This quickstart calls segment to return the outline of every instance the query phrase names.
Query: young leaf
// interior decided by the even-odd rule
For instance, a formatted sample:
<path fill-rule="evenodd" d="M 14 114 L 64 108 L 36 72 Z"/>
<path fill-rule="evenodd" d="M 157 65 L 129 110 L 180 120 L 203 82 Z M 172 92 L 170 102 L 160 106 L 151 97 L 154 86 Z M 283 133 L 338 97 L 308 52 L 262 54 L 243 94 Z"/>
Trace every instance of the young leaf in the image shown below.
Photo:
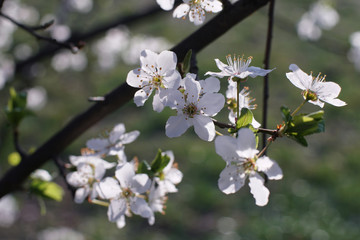
<path fill-rule="evenodd" d="M 5 113 L 8 120 L 12 126 L 13 128 L 17 128 L 22 119 L 27 116 L 32 114 L 31 111 L 27 110 L 26 107 L 26 102 L 27 94 L 24 92 L 17 93 L 14 88 L 10 88 L 9 92 L 10 94 L 10 98 L 8 101 L 7 107 L 5 109 Z"/>
<path fill-rule="evenodd" d="M 245 108 L 243 108 L 242 107 L 241 112 L 239 119 L 238 119 L 236 124 L 236 128 L 239 129 L 243 127 L 247 126 L 252 123 L 253 118 L 253 114 L 252 113 L 249 109 Z"/>
<path fill-rule="evenodd" d="M 137 173 L 144 173 L 150 175 L 148 176 L 152 176 L 153 174 L 152 170 L 151 172 L 151 167 L 148 163 L 147 161 L 143 160 L 139 165 L 137 171 Z"/>
<path fill-rule="evenodd" d="M 159 173 L 166 167 L 170 160 L 170 159 L 171 158 L 166 155 L 162 155 L 162 153 L 160 149 L 159 149 L 157 154 L 151 165 L 151 171 L 156 174 L 157 173 Z"/>
<path fill-rule="evenodd" d="M 285 123 L 289 122 L 292 118 L 290 111 L 290 109 L 284 106 L 283 105 L 280 109 L 281 111 L 282 117 Z"/>
<path fill-rule="evenodd" d="M 62 200 L 64 193 L 62 187 L 57 184 L 53 182 L 44 181 L 39 179 L 33 179 L 30 185 L 30 191 L 35 194 L 43 197 L 57 201 L 62 201 Z"/>

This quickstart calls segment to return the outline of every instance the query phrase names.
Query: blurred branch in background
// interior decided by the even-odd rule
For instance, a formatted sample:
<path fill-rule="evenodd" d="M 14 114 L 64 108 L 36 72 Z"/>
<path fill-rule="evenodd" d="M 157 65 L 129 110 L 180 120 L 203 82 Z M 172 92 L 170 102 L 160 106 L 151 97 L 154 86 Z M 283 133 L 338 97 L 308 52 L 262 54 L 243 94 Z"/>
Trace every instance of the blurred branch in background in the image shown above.
<path fill-rule="evenodd" d="M 76 117 L 33 153 L 21 161 L 21 163 L 7 172 L 0 181 L 0 197 L 20 188 L 21 184 L 25 181 L 30 174 L 54 156 L 57 155 L 89 128 L 102 119 L 132 99 L 137 89 L 131 87 L 124 83 L 105 96 L 105 100 L 96 103 L 87 110 Z M 269 2 L 269 0 L 241 0 L 234 4 L 232 8 L 228 8 L 223 11 L 206 24 L 177 45 L 172 50 L 178 55 L 178 61 L 181 62 L 187 52 L 191 49 L 197 53 L 205 47 L 228 31 L 232 27 L 246 18 Z M 43 54 L 39 59 L 55 52 L 54 48 L 50 48 L 45 55 Z M 88 32 L 88 37 L 95 36 L 97 31 Z"/>
<path fill-rule="evenodd" d="M 127 25 L 135 23 L 138 21 L 144 20 L 144 18 L 150 17 L 162 12 L 164 11 L 157 5 L 150 8 L 128 16 L 123 17 L 123 16 L 117 18 L 110 21 L 99 26 L 95 27 L 87 32 L 83 33 L 78 32 L 74 32 L 70 38 L 69 38 L 68 42 L 77 42 L 82 41 L 84 42 L 90 40 L 112 28 L 116 27 L 120 25 Z M 35 63 L 47 57 L 51 56 L 64 47 L 62 46 L 46 46 L 41 49 L 34 55 L 24 60 L 17 63 L 16 65 L 15 72 L 18 73 L 22 72 L 25 69 Z M 176 2 L 178 3 L 181 1 L 177 0 Z"/>
<path fill-rule="evenodd" d="M 20 28 L 24 30 L 36 38 L 36 39 L 48 42 L 52 44 L 56 45 L 61 48 L 65 48 L 70 50 L 74 53 L 75 53 L 85 45 L 82 41 L 74 42 L 69 41 L 65 42 L 61 42 L 56 40 L 56 39 L 38 34 L 36 31 L 40 30 L 44 30 L 51 26 L 54 22 L 54 21 L 49 22 L 44 24 L 44 25 L 32 27 L 22 24 L 18 22 L 9 16 L 1 12 L 0 11 L 0 16 L 10 21 L 14 24 Z"/>

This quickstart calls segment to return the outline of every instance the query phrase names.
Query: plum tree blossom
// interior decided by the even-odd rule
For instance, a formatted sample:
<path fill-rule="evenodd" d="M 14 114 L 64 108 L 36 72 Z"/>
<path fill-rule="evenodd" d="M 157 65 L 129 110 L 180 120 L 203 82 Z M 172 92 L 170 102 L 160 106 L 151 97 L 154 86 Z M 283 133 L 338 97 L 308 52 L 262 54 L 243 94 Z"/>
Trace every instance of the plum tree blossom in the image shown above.
<path fill-rule="evenodd" d="M 230 110 L 228 118 L 231 123 L 235 124 L 236 113 L 237 109 L 237 86 L 231 83 L 235 82 L 230 81 L 228 87 L 228 89 L 226 93 L 227 102 L 229 110 Z M 251 109 L 251 110 L 256 108 L 258 106 L 255 104 L 251 105 L 251 103 L 256 100 L 254 99 L 249 96 L 250 92 L 248 87 L 244 87 L 239 93 L 239 107 L 240 111 L 243 108 Z M 258 128 L 260 127 L 260 123 L 256 121 L 254 117 L 253 118 L 252 123 L 251 123 L 254 128 Z"/>
<path fill-rule="evenodd" d="M 179 72 L 176 70 L 177 60 L 176 53 L 169 51 L 164 51 L 159 54 L 153 52 L 149 50 L 143 50 L 140 57 L 141 67 L 133 70 L 128 73 L 126 82 L 133 87 L 142 88 L 136 92 L 134 96 L 134 101 L 137 106 L 143 106 L 146 101 L 155 89 L 155 94 L 153 100 L 153 109 L 158 112 L 162 111 L 167 100 L 167 89 L 177 89 L 179 86 L 181 77 Z"/>
<path fill-rule="evenodd" d="M 135 174 L 134 166 L 130 163 L 126 163 L 120 166 L 118 165 L 115 172 L 115 178 L 107 177 L 100 182 L 98 186 L 98 193 L 101 198 L 110 200 L 110 204 L 107 212 L 109 221 L 113 222 L 117 222 L 117 227 L 122 228 L 125 224 L 125 214 L 129 211 L 148 219 L 153 217 L 153 212 L 144 198 L 139 195 L 142 194 L 151 188 L 151 181 L 147 174 Z"/>
<path fill-rule="evenodd" d="M 95 138 L 88 140 L 86 144 L 88 148 L 94 151 L 96 155 L 103 156 L 105 155 L 118 156 L 119 163 L 127 162 L 127 159 L 124 151 L 125 147 L 124 145 L 133 142 L 139 136 L 140 132 L 136 130 L 126 134 L 125 125 L 121 123 L 116 125 L 110 133 L 108 133 L 106 138 Z"/>
<path fill-rule="evenodd" d="M 158 177 L 155 177 L 155 180 L 159 186 L 160 189 L 165 193 L 170 193 L 177 192 L 178 190 L 175 185 L 179 184 L 181 182 L 183 175 L 181 171 L 177 168 L 177 164 L 173 162 L 175 161 L 174 155 L 172 151 L 167 151 L 162 153 L 162 155 L 167 155 L 170 159 L 169 163 L 167 164 L 161 172 Z"/>
<path fill-rule="evenodd" d="M 291 81 L 291 83 L 302 90 L 303 90 L 302 94 L 305 100 L 315 105 L 319 105 L 322 109 L 325 101 L 326 102 L 333 105 L 339 107 L 347 105 L 345 102 L 337 98 L 342 88 L 337 83 L 331 82 L 325 82 L 325 76 L 321 77 L 319 73 L 317 77 L 313 77 L 311 72 L 309 75 L 304 72 L 295 64 L 290 64 L 289 69 L 293 72 L 286 73 L 287 78 Z"/>
<path fill-rule="evenodd" d="M 166 135 L 169 137 L 177 137 L 183 134 L 190 126 L 194 126 L 196 134 L 202 139 L 206 141 L 212 141 L 215 136 L 215 126 L 210 116 L 214 116 L 223 108 L 225 100 L 224 96 L 218 93 L 206 93 L 200 97 L 201 89 L 200 83 L 196 81 L 191 74 L 187 74 L 184 80 L 185 86 L 184 94 L 179 91 L 174 91 L 172 94 L 172 100 L 170 106 L 177 111 L 178 116 L 171 116 L 166 123 Z"/>
<path fill-rule="evenodd" d="M 215 145 L 216 153 L 224 159 L 226 163 L 225 169 L 221 172 L 218 184 L 219 189 L 226 194 L 231 194 L 237 192 L 245 183 L 246 178 L 249 177 L 249 186 L 252 194 L 256 201 L 256 205 L 263 206 L 267 204 L 270 192 L 264 185 L 264 180 L 258 172 L 264 172 L 270 180 L 278 180 L 282 178 L 282 172 L 277 163 L 266 156 L 258 157 L 258 151 L 256 148 L 256 142 L 254 133 L 249 128 L 241 128 L 238 132 L 237 138 L 226 136 L 218 136 L 215 140 Z"/>
<path fill-rule="evenodd" d="M 227 76 L 229 81 L 230 80 L 234 80 L 234 78 L 246 79 L 249 76 L 253 78 L 257 76 L 264 76 L 268 74 L 270 72 L 274 70 L 275 69 L 268 70 L 257 67 L 249 66 L 252 60 L 252 57 L 248 57 L 247 59 L 244 58 L 239 56 L 237 57 L 234 55 L 233 59 L 230 54 L 226 56 L 226 57 L 228 65 L 225 64 L 218 59 L 215 59 L 216 64 L 219 69 L 222 72 L 213 72 L 209 71 L 204 75 L 209 75 L 222 78 Z"/>
<path fill-rule="evenodd" d="M 106 170 L 111 168 L 115 166 L 115 163 L 110 163 L 98 157 L 94 156 L 70 156 L 70 161 L 73 166 L 76 166 L 77 170 L 73 172 L 68 173 L 66 177 L 67 182 L 72 186 L 78 188 L 75 193 L 74 201 L 77 203 L 82 203 L 86 197 L 90 195 L 90 199 L 96 198 L 97 196 L 96 186 L 100 180 L 104 177 Z"/>
<path fill-rule="evenodd" d="M 222 5 L 221 1 L 217 0 L 183 0 L 184 3 L 181 4 L 174 10 L 173 15 L 174 18 L 181 18 L 185 19 L 186 16 L 189 12 L 189 19 L 191 23 L 192 21 L 195 25 L 199 25 L 202 24 L 205 20 L 205 13 L 208 12 L 212 12 L 216 13 L 221 11 L 222 9 Z"/>

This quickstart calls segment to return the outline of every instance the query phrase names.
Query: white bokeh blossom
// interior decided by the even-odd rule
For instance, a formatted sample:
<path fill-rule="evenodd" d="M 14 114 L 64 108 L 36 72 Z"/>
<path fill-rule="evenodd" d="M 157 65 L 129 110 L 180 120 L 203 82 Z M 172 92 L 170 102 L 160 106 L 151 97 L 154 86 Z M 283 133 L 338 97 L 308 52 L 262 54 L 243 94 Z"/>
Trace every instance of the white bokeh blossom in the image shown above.
<path fill-rule="evenodd" d="M 174 4 L 175 0 L 156 0 L 157 4 L 164 10 L 168 11 L 172 9 L 173 9 Z"/>
<path fill-rule="evenodd" d="M 115 126 L 110 133 L 105 133 L 105 138 L 93 138 L 87 141 L 86 145 L 89 149 L 93 150 L 96 155 L 105 156 L 105 155 L 116 156 L 118 157 L 118 162 L 123 163 L 127 161 L 127 159 L 124 151 L 125 147 L 124 145 L 131 143 L 136 140 L 136 138 L 141 134 L 137 130 L 126 133 L 125 125 L 121 123 Z"/>
<path fill-rule="evenodd" d="M 189 14 L 189 19 L 191 23 L 192 21 L 195 25 L 199 25 L 202 24 L 205 20 L 205 13 L 207 12 L 211 12 L 215 13 L 220 12 L 223 8 L 221 1 L 217 0 L 183 0 L 184 3 L 181 4 L 174 10 L 173 15 L 174 18 L 181 18 L 185 19 L 186 15 Z"/>
<path fill-rule="evenodd" d="M 96 187 L 100 180 L 104 177 L 106 170 L 111 168 L 115 166 L 115 163 L 110 163 L 98 157 L 94 156 L 70 156 L 70 161 L 73 166 L 76 166 L 77 170 L 73 172 L 68 173 L 66 177 L 67 182 L 72 186 L 77 188 L 74 199 L 75 203 L 82 203 L 88 195 L 92 199 L 96 198 L 98 194 L 96 188 Z"/>
<path fill-rule="evenodd" d="M 215 126 L 211 118 L 211 117 L 216 115 L 223 107 L 225 102 L 225 97 L 221 94 L 208 92 L 202 95 L 201 94 L 201 86 L 199 82 L 195 81 L 193 74 L 187 74 L 184 81 L 184 93 L 177 91 L 173 91 L 171 100 L 169 100 L 169 106 L 177 110 L 177 116 L 171 116 L 166 123 L 166 135 L 169 137 L 177 137 L 183 134 L 189 127 L 193 126 L 196 133 L 200 138 L 206 141 L 212 141 L 215 136 Z"/>
<path fill-rule="evenodd" d="M 215 59 L 216 64 L 219 69 L 222 72 L 213 72 L 209 71 L 204 75 L 209 75 L 221 78 L 226 77 L 228 77 L 228 80 L 233 80 L 233 78 L 236 78 L 245 79 L 249 76 L 253 78 L 257 77 L 258 76 L 264 76 L 274 70 L 274 69 L 269 70 L 258 68 L 260 67 L 249 66 L 252 60 L 252 56 L 246 59 L 242 57 L 239 56 L 237 57 L 234 55 L 233 59 L 231 55 L 227 55 L 226 57 L 228 65 L 225 64 L 218 59 Z"/>
<path fill-rule="evenodd" d="M 246 178 L 249 178 L 249 184 L 250 190 L 258 206 L 263 206 L 267 204 L 270 192 L 264 185 L 264 180 L 258 172 L 264 172 L 270 180 L 278 180 L 283 177 L 282 172 L 277 163 L 266 156 L 257 157 L 258 151 L 256 148 L 256 142 L 254 133 L 249 128 L 241 128 L 238 132 L 237 138 L 226 136 L 218 136 L 215 140 L 215 147 L 216 153 L 224 159 L 226 163 L 226 167 L 221 173 L 218 182 L 219 189 L 226 194 L 231 194 L 236 192 L 245 184 Z"/>
<path fill-rule="evenodd" d="M 317 77 L 313 77 L 311 72 L 309 75 L 304 72 L 295 64 L 290 64 L 289 69 L 293 72 L 286 73 L 287 78 L 291 81 L 291 83 L 302 90 L 303 90 L 302 94 L 304 98 L 314 105 L 318 105 L 322 108 L 325 102 L 338 107 L 345 106 L 346 104 L 345 102 L 337 98 L 341 91 L 341 87 L 337 83 L 331 82 L 325 82 L 325 76 L 321 77 L 319 73 Z"/>
<path fill-rule="evenodd" d="M 134 101 L 137 106 L 143 106 L 154 90 L 155 92 L 153 99 L 153 109 L 158 112 L 161 112 L 166 104 L 169 92 L 167 91 L 170 89 L 176 89 L 180 86 L 181 74 L 176 70 L 177 60 L 176 53 L 169 51 L 164 51 L 159 54 L 153 52 L 149 50 L 143 50 L 140 57 L 141 67 L 133 70 L 128 73 L 126 82 L 132 87 L 141 88 L 134 94 Z"/>

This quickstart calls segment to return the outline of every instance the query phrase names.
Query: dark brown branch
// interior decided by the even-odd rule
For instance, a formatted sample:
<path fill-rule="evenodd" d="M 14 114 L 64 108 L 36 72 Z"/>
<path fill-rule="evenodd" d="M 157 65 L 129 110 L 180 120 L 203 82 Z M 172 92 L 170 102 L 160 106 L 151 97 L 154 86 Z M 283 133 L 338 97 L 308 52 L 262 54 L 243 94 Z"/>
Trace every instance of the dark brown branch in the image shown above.
<path fill-rule="evenodd" d="M 7 172 L 0 181 L 0 197 L 1 197 L 19 188 L 29 175 L 32 172 L 38 168 L 54 156 L 57 155 L 89 128 L 102 119 L 119 108 L 132 99 L 134 94 L 137 90 L 124 83 L 105 96 L 105 100 L 96 103 L 87 110 L 76 117 L 34 152 L 25 159 L 18 165 Z M 182 61 L 187 51 L 192 48 L 197 53 L 206 46 L 222 35 L 233 26 L 253 13 L 266 4 L 270 0 L 240 0 L 230 8 L 224 10 L 210 21 L 172 49 L 177 55 L 179 61 Z"/>
<path fill-rule="evenodd" d="M 214 124 L 215 125 L 221 128 L 230 128 L 234 129 L 237 127 L 233 124 L 231 124 L 220 122 L 214 119 L 212 119 L 212 120 Z"/>
<path fill-rule="evenodd" d="M 270 58 L 271 48 L 273 29 L 275 0 L 270 0 L 268 16 L 268 25 L 267 36 L 265 54 L 264 63 L 264 67 L 265 69 L 269 69 L 270 65 Z M 263 99 L 263 115 L 262 126 L 267 129 L 268 102 L 269 94 L 269 74 L 266 74 L 264 78 Z M 264 132 L 262 139 L 262 145 L 264 149 L 266 145 L 266 137 Z"/>
<path fill-rule="evenodd" d="M 0 0 L 0 12 L 3 6 L 3 2 L 4 4 L 5 0 Z"/>
<path fill-rule="evenodd" d="M 82 48 L 84 44 L 80 41 L 76 43 L 70 41 L 64 42 L 60 42 L 55 39 L 41 35 L 36 32 L 35 31 L 33 27 L 30 27 L 20 23 L 15 20 L 9 16 L 1 12 L 0 11 L 0 16 L 10 21 L 14 24 L 20 28 L 24 30 L 39 40 L 45 41 L 55 45 L 59 47 L 68 49 L 75 53 L 79 50 L 78 49 Z M 39 27 L 35 27 L 36 31 Z M 42 26 L 43 28 L 47 26 Z"/>

